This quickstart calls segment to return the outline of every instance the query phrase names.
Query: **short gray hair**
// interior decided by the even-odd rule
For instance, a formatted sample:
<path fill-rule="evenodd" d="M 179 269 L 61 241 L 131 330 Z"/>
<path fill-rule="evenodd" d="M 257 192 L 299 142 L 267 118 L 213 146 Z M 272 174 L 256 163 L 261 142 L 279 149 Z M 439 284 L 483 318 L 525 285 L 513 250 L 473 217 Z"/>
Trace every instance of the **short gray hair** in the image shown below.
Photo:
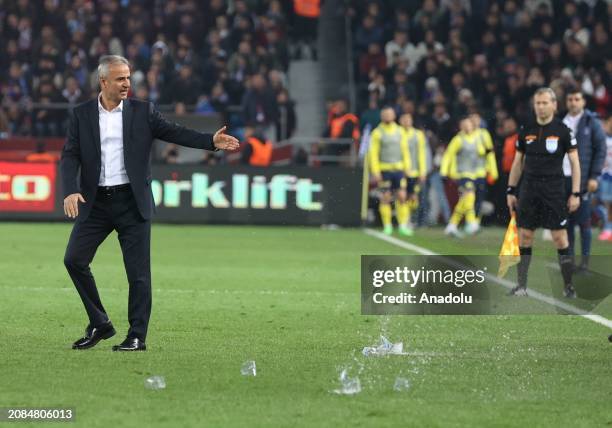
<path fill-rule="evenodd" d="M 552 101 L 556 103 L 557 99 L 556 94 L 552 88 L 548 87 L 541 87 L 534 92 L 534 97 L 538 95 L 545 94 L 545 93 L 550 95 Z"/>
<path fill-rule="evenodd" d="M 125 58 L 121 56 L 117 55 L 105 55 L 100 58 L 99 63 L 97 70 L 98 74 L 98 78 L 107 78 L 109 70 L 109 66 L 113 64 L 126 64 L 129 68 L 129 61 Z"/>

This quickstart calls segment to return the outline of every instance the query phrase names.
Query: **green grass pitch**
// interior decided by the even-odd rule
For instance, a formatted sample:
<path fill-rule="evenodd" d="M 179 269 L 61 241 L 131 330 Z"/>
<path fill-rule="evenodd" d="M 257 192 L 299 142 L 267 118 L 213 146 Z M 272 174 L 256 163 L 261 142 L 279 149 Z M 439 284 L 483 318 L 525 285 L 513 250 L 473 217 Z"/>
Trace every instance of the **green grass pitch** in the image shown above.
<path fill-rule="evenodd" d="M 127 284 L 118 243 L 112 234 L 100 248 L 92 266 L 103 301 L 119 334 L 88 351 L 72 351 L 69 345 L 81 335 L 87 323 L 85 312 L 62 263 L 70 224 L 0 223 L 0 407 L 75 407 L 78 427 L 145 426 L 155 427 L 248 426 L 413 426 L 434 427 L 493 426 L 580 427 L 612 425 L 612 345 L 606 339 L 612 330 L 578 316 L 364 316 L 360 315 L 359 268 L 361 254 L 409 254 L 406 250 L 369 236 L 358 229 L 325 230 L 306 228 L 153 225 L 152 239 L 153 309 L 146 353 L 111 353 L 111 345 L 121 342 L 127 329 Z M 421 230 L 409 241 L 442 254 L 497 254 L 503 234 L 502 229 L 489 229 L 472 238 L 459 241 L 445 238 L 441 229 Z M 382 330 L 394 341 L 402 341 L 410 355 L 369 358 L 361 356 L 362 347 L 375 343 Z M 338 387 L 338 373 L 344 367 L 359 375 L 364 390 L 355 396 L 340 396 L 330 392 Z M 160 392 L 144 389 L 144 379 L 151 375 L 164 375 L 168 386 Z M 257 377 L 241 377 L 240 366 L 245 360 L 256 360 Z M 398 375 L 409 379 L 411 386 L 407 392 L 393 392 L 392 385 Z M 593 241 L 595 254 L 612 254 L 612 246 Z M 551 243 L 537 242 L 537 251 L 554 254 Z"/>

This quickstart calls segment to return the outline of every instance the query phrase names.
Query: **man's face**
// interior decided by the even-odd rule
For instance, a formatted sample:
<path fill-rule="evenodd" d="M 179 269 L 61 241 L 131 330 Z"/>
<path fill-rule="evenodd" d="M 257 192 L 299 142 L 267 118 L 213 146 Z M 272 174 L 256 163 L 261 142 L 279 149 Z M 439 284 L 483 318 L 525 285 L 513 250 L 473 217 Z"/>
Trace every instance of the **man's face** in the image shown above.
<path fill-rule="evenodd" d="M 395 111 L 391 108 L 386 108 L 381 111 L 381 120 L 386 123 L 390 123 L 394 121 L 395 119 Z"/>
<path fill-rule="evenodd" d="M 504 120 L 504 131 L 506 135 L 511 135 L 515 133 L 517 128 L 516 123 L 513 118 L 509 118 Z"/>
<path fill-rule="evenodd" d="M 534 96 L 534 108 L 536 115 L 539 119 L 546 119 L 552 116 L 555 112 L 557 105 L 557 101 L 553 100 L 551 94 L 547 93 L 542 93 Z"/>
<path fill-rule="evenodd" d="M 400 123 L 403 127 L 407 128 L 411 128 L 413 124 L 412 116 L 409 114 L 403 114 L 400 118 Z"/>
<path fill-rule="evenodd" d="M 472 120 L 469 118 L 465 118 L 461 120 L 460 124 L 460 128 L 464 133 L 469 134 L 473 132 L 474 130 L 474 126 Z"/>
<path fill-rule="evenodd" d="M 130 87 L 130 70 L 127 65 L 121 63 L 109 65 L 108 75 L 104 78 L 100 78 L 101 89 L 103 94 L 107 99 L 118 102 L 127 98 Z"/>
<path fill-rule="evenodd" d="M 580 114 L 584 110 L 585 104 L 584 96 L 580 93 L 569 93 L 566 98 L 566 106 L 569 113 L 573 116 Z"/>

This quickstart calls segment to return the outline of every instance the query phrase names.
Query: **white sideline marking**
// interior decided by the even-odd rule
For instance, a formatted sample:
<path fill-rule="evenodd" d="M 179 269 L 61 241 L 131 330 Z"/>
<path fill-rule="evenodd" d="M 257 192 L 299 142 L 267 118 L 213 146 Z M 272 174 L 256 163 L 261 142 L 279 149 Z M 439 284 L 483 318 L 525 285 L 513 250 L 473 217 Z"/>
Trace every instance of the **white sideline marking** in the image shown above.
<path fill-rule="evenodd" d="M 602 316 L 588 313 L 583 310 L 531 289 L 530 288 L 528 296 L 537 300 L 559 308 L 567 312 L 578 315 L 597 323 L 612 329 L 612 321 Z M 441 255 L 425 248 L 414 244 L 409 243 L 404 241 L 371 229 L 365 228 L 363 230 L 366 234 L 402 248 L 407 249 L 422 255 Z M 516 283 L 488 274 L 487 275 L 488 279 L 499 284 L 508 289 L 511 289 L 516 286 Z"/>

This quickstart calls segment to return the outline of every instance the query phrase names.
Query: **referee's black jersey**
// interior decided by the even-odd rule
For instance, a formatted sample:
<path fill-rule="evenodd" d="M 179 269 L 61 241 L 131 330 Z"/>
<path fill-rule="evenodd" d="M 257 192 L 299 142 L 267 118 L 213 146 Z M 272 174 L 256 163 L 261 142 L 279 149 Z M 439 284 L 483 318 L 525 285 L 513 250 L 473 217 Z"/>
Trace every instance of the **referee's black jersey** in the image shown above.
<path fill-rule="evenodd" d="M 516 150 L 524 154 L 524 173 L 527 178 L 539 178 L 564 177 L 562 166 L 564 156 L 567 152 L 577 149 L 577 142 L 570 129 L 559 119 L 555 117 L 551 122 L 545 125 L 541 125 L 534 121 L 525 126 L 521 126 L 516 144 Z"/>

